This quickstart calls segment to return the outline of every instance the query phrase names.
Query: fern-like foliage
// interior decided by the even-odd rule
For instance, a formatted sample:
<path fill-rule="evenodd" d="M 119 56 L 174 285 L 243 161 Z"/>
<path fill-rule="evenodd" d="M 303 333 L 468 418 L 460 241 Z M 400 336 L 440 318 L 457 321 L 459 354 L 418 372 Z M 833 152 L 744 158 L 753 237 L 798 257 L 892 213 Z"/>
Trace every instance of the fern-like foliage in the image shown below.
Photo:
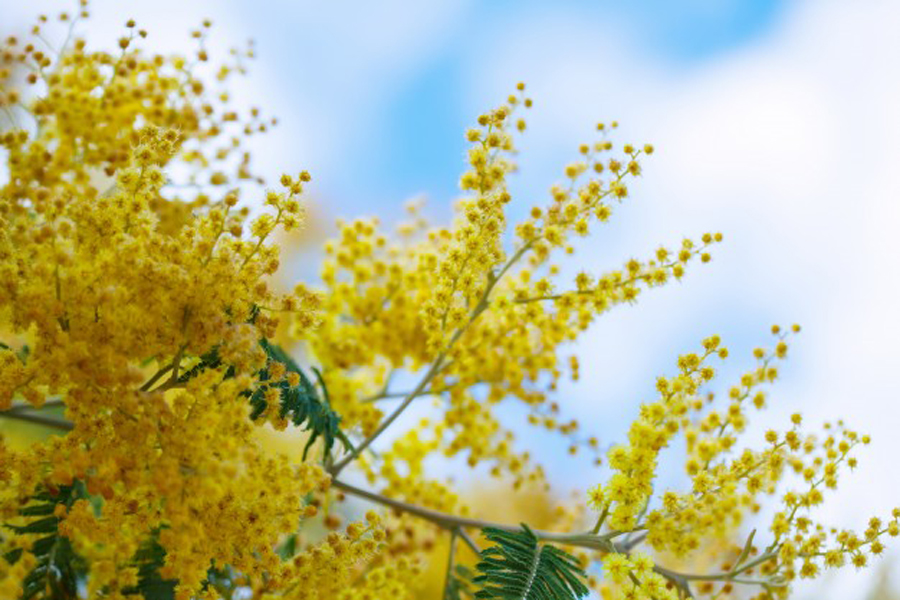
<path fill-rule="evenodd" d="M 243 394 L 248 397 L 252 408 L 251 418 L 256 420 L 267 410 L 268 406 L 265 393 L 267 388 L 274 387 L 280 389 L 280 418 L 287 418 L 296 426 L 301 427 L 310 432 L 303 454 L 304 461 L 311 446 L 321 437 L 324 441 L 325 456 L 329 456 L 336 442 L 340 440 L 347 449 L 352 448 L 350 441 L 340 429 L 340 416 L 331 409 L 327 389 L 317 370 L 315 373 L 322 391 L 321 397 L 317 387 L 310 378 L 282 348 L 263 338 L 260 343 L 268 358 L 268 362 L 276 361 L 285 365 L 286 371 L 296 373 L 299 377 L 299 385 L 291 386 L 286 379 L 275 382 L 270 382 L 269 368 L 262 369 L 256 376 L 262 385 L 254 391 L 247 390 Z M 181 375 L 177 380 L 182 384 L 197 376 L 205 370 L 222 366 L 223 362 L 215 347 L 210 352 L 200 357 L 200 361 Z M 233 368 L 229 368 L 225 374 L 226 378 L 234 376 Z"/>
<path fill-rule="evenodd" d="M 139 595 L 145 600 L 174 600 L 177 581 L 162 578 L 159 571 L 164 565 L 166 553 L 165 549 L 158 543 L 158 531 L 141 545 L 134 557 L 134 561 L 138 568 L 138 582 L 137 586 L 123 590 L 124 595 Z"/>
<path fill-rule="evenodd" d="M 336 440 L 340 440 L 348 449 L 352 446 L 339 427 L 340 417 L 331 409 L 326 386 L 317 370 L 316 374 L 324 397 L 320 397 L 317 388 L 299 366 L 282 348 L 263 339 L 260 343 L 270 360 L 284 364 L 287 372 L 296 373 L 299 377 L 298 386 L 291 386 L 286 379 L 260 387 L 249 397 L 253 408 L 251 418 L 256 419 L 266 410 L 265 387 L 280 387 L 280 417 L 289 419 L 296 426 L 305 426 L 304 430 L 310 432 L 303 454 L 304 461 L 311 446 L 321 436 L 324 441 L 324 456 L 329 456 Z M 264 382 L 269 381 L 269 372 L 267 367 L 259 373 L 259 381 Z"/>
<path fill-rule="evenodd" d="M 590 593 L 582 580 L 585 576 L 575 557 L 551 545 L 542 543 L 527 525 L 522 524 L 522 530 L 513 532 L 492 528 L 485 528 L 482 534 L 495 544 L 481 551 L 481 560 L 477 566 L 479 574 L 473 581 L 483 587 L 475 593 L 475 598 L 507 600 L 575 600 Z"/>
<path fill-rule="evenodd" d="M 173 600 L 177 597 L 175 592 L 178 581 L 173 579 L 164 579 L 159 571 L 165 564 L 166 550 L 158 543 L 158 529 L 142 544 L 134 558 L 134 562 L 138 569 L 138 584 L 133 587 L 124 589 L 123 593 L 127 596 L 136 596 L 146 600 Z M 206 593 L 211 587 L 223 598 L 236 598 L 235 593 L 237 586 L 235 582 L 236 577 L 234 571 L 229 567 L 218 568 L 211 566 L 208 570 L 202 589 Z"/>
<path fill-rule="evenodd" d="M 28 504 L 19 510 L 19 515 L 27 521 L 24 525 L 5 525 L 17 535 L 44 535 L 32 543 L 30 551 L 37 560 L 37 564 L 22 582 L 22 600 L 37 598 L 51 600 L 74 600 L 77 596 L 78 583 L 85 575 L 85 563 L 74 551 L 69 540 L 58 532 L 59 519 L 54 514 L 57 504 L 63 504 L 69 509 L 76 500 L 87 496 L 83 484 L 77 482 L 70 486 L 63 486 L 54 491 L 42 490 L 36 493 Z M 3 559 L 14 565 L 23 555 L 23 549 L 16 549 L 5 554 Z"/>
<path fill-rule="evenodd" d="M 445 587 L 444 600 L 462 600 L 474 598 L 474 591 L 472 585 L 474 574 L 469 568 L 463 565 L 455 565 L 449 574 L 447 583 Z"/>
<path fill-rule="evenodd" d="M 218 347 L 213 347 L 212 350 L 201 356 L 197 364 L 183 372 L 178 378 L 178 382 L 183 384 L 199 375 L 204 371 L 208 369 L 214 369 L 222 366 L 223 362 L 218 352 Z M 226 371 L 224 377 L 230 378 L 234 376 L 234 367 L 229 367 Z"/>

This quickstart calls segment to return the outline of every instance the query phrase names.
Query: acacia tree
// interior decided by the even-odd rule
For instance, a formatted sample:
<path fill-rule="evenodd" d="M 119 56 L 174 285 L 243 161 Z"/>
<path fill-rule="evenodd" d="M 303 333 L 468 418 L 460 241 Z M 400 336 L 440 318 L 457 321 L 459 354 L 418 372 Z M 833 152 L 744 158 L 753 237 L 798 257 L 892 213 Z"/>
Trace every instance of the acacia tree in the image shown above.
<path fill-rule="evenodd" d="M 252 54 L 252 47 L 211 68 L 205 43 L 209 22 L 192 34 L 199 46 L 191 58 L 158 55 L 137 46 L 146 33 L 129 21 L 116 51 L 95 50 L 72 33 L 88 11 L 83 3 L 78 15 L 59 15 L 65 41 L 55 48 L 49 18 L 41 17 L 28 40 L 7 39 L 0 72 L 6 166 L 0 202 L 0 418 L 36 423 L 57 434 L 19 450 L 0 444 L 0 516 L 3 520 L 0 597 L 29 599 L 412 598 L 435 535 L 449 539 L 444 597 L 543 600 L 584 597 L 593 587 L 606 598 L 786 597 L 791 582 L 849 562 L 859 567 L 883 551 L 882 536 L 899 534 L 898 512 L 870 520 L 864 532 L 838 531 L 816 520 L 814 511 L 867 439 L 837 422 L 812 435 L 798 416 L 766 434 L 764 446 L 748 448 L 740 438 L 754 409 L 763 409 L 793 328 L 772 327 L 773 348 L 754 351 L 755 364 L 720 398 L 711 394 L 716 366 L 729 352 L 715 334 L 678 359 L 675 374 L 657 378 L 657 397 L 645 403 L 624 437 L 606 453 L 613 476 L 582 491 L 581 500 L 558 508 L 552 530 L 479 519 L 449 481 L 426 477 L 423 464 L 431 457 L 462 457 L 518 489 L 527 482 L 543 482 L 543 468 L 496 415 L 498 405 L 518 402 L 528 408 L 530 423 L 569 438 L 572 451 L 603 455 L 595 438 L 562 416 L 553 391 L 562 377 L 578 378 L 579 362 L 560 355 L 600 314 L 684 275 L 688 265 L 707 262 L 721 234 L 706 234 L 605 273 L 591 274 L 589 265 L 570 283 L 560 280 L 554 257 L 575 252 L 569 242 L 607 223 L 653 147 L 615 144 L 607 137 L 616 126 L 598 125 L 597 141 L 583 145 L 549 199 L 513 226 L 506 219 L 515 137 L 526 128 L 524 85 L 465 133 L 470 145 L 454 221 L 447 227 L 429 226 L 411 206 L 412 219 L 389 234 L 372 217 L 339 224 L 338 237 L 326 243 L 320 281 L 276 291 L 279 251 L 273 233 L 300 227 L 310 174 L 284 175 L 272 189 L 253 173 L 244 140 L 273 124 L 256 110 L 244 115 L 230 108 L 226 84 Z M 686 489 L 654 493 L 658 456 L 672 444 L 686 444 Z M 297 430 L 303 458 L 293 459 L 263 447 L 254 431 L 262 425 Z M 383 440 L 410 405 L 428 396 L 441 414 Z M 363 519 L 342 527 L 325 508 L 347 495 L 373 504 Z M 766 495 L 779 507 L 770 522 L 756 516 Z M 398 389 L 396 373 L 417 382 Z"/>

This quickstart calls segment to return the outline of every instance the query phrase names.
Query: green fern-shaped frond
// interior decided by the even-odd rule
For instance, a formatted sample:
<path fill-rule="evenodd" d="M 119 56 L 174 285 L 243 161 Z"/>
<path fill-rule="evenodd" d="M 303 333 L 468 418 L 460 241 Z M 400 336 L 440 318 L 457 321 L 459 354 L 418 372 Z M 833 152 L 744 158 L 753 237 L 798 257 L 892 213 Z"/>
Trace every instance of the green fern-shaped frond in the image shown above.
<path fill-rule="evenodd" d="M 284 364 L 287 372 L 299 375 L 299 384 L 293 387 L 284 379 L 261 387 L 249 396 L 253 410 L 250 418 L 257 419 L 268 407 L 265 397 L 266 386 L 280 388 L 280 417 L 290 419 L 295 426 L 305 426 L 303 430 L 311 432 L 302 454 L 305 461 L 308 450 L 319 437 L 323 438 L 325 456 L 329 456 L 336 440 L 340 440 L 348 449 L 352 447 L 349 441 L 339 428 L 340 416 L 331 409 L 326 386 L 318 371 L 315 372 L 324 396 L 320 397 L 316 386 L 297 364 L 283 349 L 264 339 L 259 342 L 270 360 Z M 259 373 L 259 381 L 266 382 L 270 378 L 267 367 Z"/>
<path fill-rule="evenodd" d="M 199 361 L 190 368 L 184 371 L 178 378 L 178 383 L 185 383 L 201 374 L 204 371 L 208 369 L 214 369 L 222 366 L 223 362 L 218 352 L 218 347 L 213 347 L 213 349 L 201 356 Z M 229 367 L 223 377 L 230 378 L 234 376 L 234 367 Z"/>
<path fill-rule="evenodd" d="M 135 554 L 134 561 L 138 569 L 138 584 L 134 587 L 123 590 L 125 595 L 139 595 L 145 600 L 174 600 L 177 581 L 162 578 L 160 570 L 165 564 L 166 550 L 158 543 L 158 532 L 155 532 L 148 540 L 143 543 Z"/>
<path fill-rule="evenodd" d="M 270 376 L 268 366 L 257 373 L 258 380 L 264 384 L 254 391 L 247 390 L 244 394 L 248 397 L 252 408 L 251 417 L 255 421 L 269 408 L 265 392 L 270 386 L 280 389 L 280 417 L 287 418 L 296 426 L 301 427 L 310 432 L 303 454 L 304 461 L 311 446 L 321 437 L 324 441 L 325 455 L 330 455 L 336 441 L 341 441 L 347 449 L 352 448 L 350 441 L 339 427 L 341 417 L 331 409 L 326 386 L 318 371 L 315 372 L 319 383 L 318 388 L 309 377 L 283 349 L 263 338 L 260 343 L 267 356 L 269 364 L 274 361 L 284 364 L 287 372 L 296 373 L 299 377 L 299 385 L 291 386 L 285 378 L 277 382 L 269 382 Z M 200 358 L 199 362 L 183 373 L 178 379 L 180 383 L 186 382 L 208 369 L 220 368 L 224 364 L 215 347 Z M 225 378 L 233 377 L 234 372 L 232 367 L 225 372 Z M 323 391 L 320 397 L 319 388 Z"/>
<path fill-rule="evenodd" d="M 69 540 L 58 533 L 59 520 L 54 514 L 57 504 L 63 504 L 69 509 L 77 499 L 87 496 L 82 484 L 78 482 L 70 486 L 62 486 L 57 491 L 42 490 L 36 493 L 28 504 L 19 510 L 19 514 L 27 523 L 19 525 L 5 525 L 17 535 L 43 535 L 32 543 L 30 551 L 38 562 L 23 580 L 21 600 L 29 600 L 36 598 L 51 600 L 74 600 L 77 596 L 78 583 L 85 573 L 84 560 L 75 553 Z M 5 554 L 4 559 L 11 564 L 17 563 L 23 553 L 23 549 L 16 549 Z"/>
<path fill-rule="evenodd" d="M 473 581 L 483 587 L 474 594 L 476 598 L 507 600 L 574 600 L 590 593 L 582 580 L 585 576 L 575 557 L 551 545 L 542 543 L 527 525 L 522 524 L 522 531 L 508 531 L 492 528 L 484 528 L 483 535 L 495 544 L 481 551 L 481 560 L 477 566 L 479 574 Z"/>
<path fill-rule="evenodd" d="M 463 565 L 456 565 L 448 575 L 448 580 L 445 587 L 444 600 L 463 600 L 473 598 L 474 591 L 472 588 L 472 581 L 474 577 L 474 573 L 467 567 Z"/>

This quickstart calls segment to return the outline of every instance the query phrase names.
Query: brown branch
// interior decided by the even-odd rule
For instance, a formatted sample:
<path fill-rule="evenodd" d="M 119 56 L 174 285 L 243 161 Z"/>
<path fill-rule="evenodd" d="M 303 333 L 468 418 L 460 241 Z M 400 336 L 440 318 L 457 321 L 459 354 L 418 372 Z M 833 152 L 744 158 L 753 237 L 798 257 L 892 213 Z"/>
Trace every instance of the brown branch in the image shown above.
<path fill-rule="evenodd" d="M 477 551 L 477 546 L 466 537 L 464 527 L 483 529 L 487 527 L 513 532 L 521 530 L 521 525 L 510 525 L 472 518 L 457 516 L 387 497 L 380 494 L 362 489 L 337 479 L 332 479 L 332 485 L 347 493 L 426 520 L 450 531 L 458 531 L 465 541 Z M 654 571 L 672 582 L 681 589 L 690 592 L 689 585 L 691 581 L 727 581 L 749 585 L 765 585 L 776 586 L 776 582 L 765 580 L 755 580 L 741 579 L 739 575 L 778 556 L 776 552 L 766 552 L 755 559 L 746 563 L 734 566 L 731 570 L 719 573 L 699 574 L 678 572 L 658 565 L 654 565 Z M 591 549 L 606 553 L 630 554 L 630 547 L 614 543 L 614 539 L 629 532 L 613 531 L 600 535 L 591 532 L 575 533 L 565 533 L 533 530 L 534 535 L 541 541 Z"/>
<path fill-rule="evenodd" d="M 472 311 L 467 322 L 454 333 L 443 350 L 438 355 L 416 387 L 408 394 L 400 405 L 379 425 L 377 429 L 359 444 L 351 453 L 329 468 L 329 474 L 336 476 L 374 442 L 405 410 L 414 399 L 425 390 L 432 380 L 445 366 L 444 361 L 449 351 L 468 329 L 488 307 L 490 295 L 494 288 L 507 271 L 531 248 L 533 243 L 529 242 L 520 247 L 506 262 L 496 275 L 489 271 L 488 283 L 478 302 Z"/>
<path fill-rule="evenodd" d="M 62 431 L 70 431 L 74 429 L 74 424 L 66 420 L 34 413 L 26 411 L 28 407 L 17 407 L 4 411 L 0 412 L 0 418 L 4 418 L 37 424 L 50 428 Z"/>

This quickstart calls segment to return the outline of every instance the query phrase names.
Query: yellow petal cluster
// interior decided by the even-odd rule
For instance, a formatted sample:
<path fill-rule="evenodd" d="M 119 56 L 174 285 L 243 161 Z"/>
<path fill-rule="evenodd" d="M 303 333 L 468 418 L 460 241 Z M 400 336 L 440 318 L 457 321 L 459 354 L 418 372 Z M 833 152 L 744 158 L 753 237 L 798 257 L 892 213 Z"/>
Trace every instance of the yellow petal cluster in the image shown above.
<path fill-rule="evenodd" d="M 774 347 L 752 352 L 757 364 L 719 396 L 713 390 L 717 362 L 730 355 L 717 334 L 678 359 L 676 374 L 657 378 L 655 398 L 643 405 L 619 442 L 607 447 L 568 413 L 557 392 L 566 379 L 577 382 L 592 358 L 573 354 L 572 343 L 609 309 L 634 303 L 647 291 L 683 278 L 691 264 L 708 262 L 722 234 L 710 231 L 602 271 L 584 261 L 573 265 L 580 238 L 603 230 L 655 148 L 612 142 L 617 123 L 597 125 L 596 139 L 581 145 L 544 201 L 524 203 L 513 195 L 517 137 L 528 129 L 524 113 L 534 105 L 523 85 L 464 134 L 469 145 L 452 220 L 445 226 L 428 223 L 420 203 L 410 203 L 407 220 L 391 229 L 372 216 L 339 222 L 324 251 L 318 282 L 284 284 L 278 235 L 301 227 L 310 173 L 283 174 L 271 187 L 253 171 L 245 140 L 276 125 L 258 109 L 233 109 L 227 83 L 253 56 L 252 45 L 215 64 L 206 43 L 211 21 L 190 32 L 197 48 L 185 57 L 149 52 L 145 31 L 129 20 L 114 51 L 95 49 L 77 34 L 90 9 L 82 0 L 76 13 L 39 17 L 28 38 L 9 37 L 0 48 L 0 379 L 0 417 L 4 424 L 28 422 L 47 431 L 23 450 L 0 444 L 0 597 L 128 600 L 152 583 L 171 587 L 176 600 L 416 598 L 437 561 L 447 565 L 442 589 L 453 589 L 456 565 L 476 563 L 482 528 L 516 526 L 477 519 L 477 493 L 465 493 L 457 473 L 492 476 L 523 497 L 540 498 L 550 531 L 533 528 L 528 539 L 569 550 L 602 598 L 671 600 L 696 594 L 725 599 L 746 585 L 766 599 L 787 597 L 792 581 L 849 564 L 862 568 L 900 533 L 900 510 L 870 520 L 860 532 L 829 527 L 814 514 L 869 440 L 840 421 L 810 432 L 799 415 L 753 442 L 750 412 L 765 408 L 794 328 L 773 327 Z M 549 495 L 544 458 L 514 433 L 528 427 L 553 432 L 593 466 L 608 462 L 608 479 L 576 482 L 580 496 L 569 502 Z M 683 441 L 683 487 L 659 489 L 663 452 Z M 271 440 L 294 424 L 281 440 L 316 452 L 280 452 Z M 362 514 L 350 496 L 385 506 Z M 302 366 L 272 341 L 291 345 Z M 516 503 L 490 501 L 494 513 Z M 409 418 L 414 404 L 428 417 Z"/>

